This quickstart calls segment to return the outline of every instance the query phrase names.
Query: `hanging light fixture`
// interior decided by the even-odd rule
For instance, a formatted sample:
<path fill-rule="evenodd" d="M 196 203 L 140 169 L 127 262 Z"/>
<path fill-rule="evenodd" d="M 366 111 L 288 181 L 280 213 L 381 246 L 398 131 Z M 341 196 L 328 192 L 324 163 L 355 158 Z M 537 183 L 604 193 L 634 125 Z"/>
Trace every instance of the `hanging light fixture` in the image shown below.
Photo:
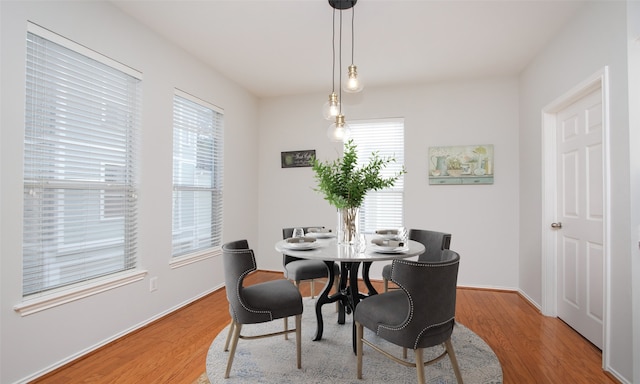
<path fill-rule="evenodd" d="M 349 126 L 345 121 L 345 117 L 342 112 L 342 86 L 339 90 L 339 95 L 335 95 L 335 63 L 336 59 L 335 54 L 335 14 L 336 10 L 340 10 L 339 35 L 339 68 L 342 68 L 342 10 L 353 8 L 358 0 L 329 0 L 329 4 L 333 7 L 333 38 L 332 42 L 333 46 L 332 82 L 332 92 L 329 97 L 329 101 L 325 105 L 323 112 L 325 118 L 330 119 L 335 118 L 335 122 L 330 125 L 327 131 L 327 134 L 330 140 L 337 142 L 348 140 L 351 132 Z M 339 84 L 342 84 L 342 73 L 340 69 Z M 353 47 L 353 32 L 352 34 L 352 49 Z M 353 17 L 352 19 L 352 30 L 353 28 Z M 336 111 L 338 114 L 333 115 Z"/>
<path fill-rule="evenodd" d="M 332 41 L 332 91 L 329 96 L 329 100 L 323 105 L 323 115 L 326 120 L 332 120 L 336 118 L 340 111 L 340 101 L 335 91 L 335 63 L 336 59 L 335 50 L 335 15 L 336 11 L 334 7 L 333 14 Z"/>
<path fill-rule="evenodd" d="M 329 100 L 324 104 L 323 109 L 323 115 L 326 120 L 333 120 L 339 114 L 340 108 L 340 104 L 338 96 L 334 91 L 329 96 Z"/>
<path fill-rule="evenodd" d="M 335 122 L 330 125 L 328 129 L 327 134 L 330 140 L 334 142 L 340 142 L 348 140 L 350 137 L 351 131 L 349 125 L 345 123 L 344 115 L 340 114 L 336 116 Z"/>
<path fill-rule="evenodd" d="M 352 40 L 351 45 L 352 50 L 351 59 L 351 64 L 348 68 L 348 76 L 343 86 L 344 91 L 350 93 L 356 93 L 362 91 L 363 87 L 362 79 L 358 77 L 357 71 L 357 67 L 354 63 L 355 39 L 355 30 L 354 26 L 355 14 L 355 7 L 352 7 L 352 17 L 351 28 L 352 26 L 351 36 Z"/>

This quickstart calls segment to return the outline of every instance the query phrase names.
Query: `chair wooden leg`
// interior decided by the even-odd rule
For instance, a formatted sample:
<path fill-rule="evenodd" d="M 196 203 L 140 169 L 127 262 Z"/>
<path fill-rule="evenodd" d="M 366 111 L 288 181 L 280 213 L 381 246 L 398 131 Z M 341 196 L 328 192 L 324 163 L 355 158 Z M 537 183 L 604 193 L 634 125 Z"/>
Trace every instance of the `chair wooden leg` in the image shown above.
<path fill-rule="evenodd" d="M 224 347 L 224 351 L 227 352 L 229 350 L 228 348 L 230 340 L 234 330 L 235 324 L 235 323 L 232 319 L 229 325 L 229 330 L 225 343 Z"/>
<path fill-rule="evenodd" d="M 287 340 L 288 340 L 288 332 L 287 334 L 288 328 L 288 318 L 286 317 L 282 320 L 284 320 L 284 331 L 285 331 L 284 335 L 284 339 Z"/>
<path fill-rule="evenodd" d="M 224 378 L 229 378 L 230 372 L 232 365 L 238 342 L 242 326 L 242 324 L 237 323 L 234 321 L 235 326 L 234 327 L 234 332 L 231 345 L 231 348 L 225 373 Z"/>
<path fill-rule="evenodd" d="M 407 348 L 405 347 L 403 347 L 403 358 L 406 359 L 407 359 Z"/>
<path fill-rule="evenodd" d="M 312 299 L 315 298 L 315 283 L 314 279 L 311 279 L 310 282 L 311 297 Z"/>
<path fill-rule="evenodd" d="M 383 284 L 384 292 L 388 292 L 388 280 L 383 278 Z"/>
<path fill-rule="evenodd" d="M 455 353 L 452 344 L 451 339 L 447 339 L 449 340 L 445 341 L 445 346 L 455 373 L 457 381 L 459 384 L 463 384 L 463 381 L 461 373 Z"/>
<path fill-rule="evenodd" d="M 425 384 L 424 366 L 423 353 L 423 348 L 417 348 L 419 349 L 415 349 L 415 358 L 417 374 L 417 382 L 420 384 Z"/>
<path fill-rule="evenodd" d="M 301 319 L 302 315 L 296 315 L 295 317 L 296 329 L 296 347 L 297 367 L 299 369 L 301 369 Z"/>
<path fill-rule="evenodd" d="M 356 342 L 357 364 L 357 379 L 362 379 L 363 347 L 363 343 L 362 339 L 363 337 L 363 325 L 357 322 L 356 323 Z"/>

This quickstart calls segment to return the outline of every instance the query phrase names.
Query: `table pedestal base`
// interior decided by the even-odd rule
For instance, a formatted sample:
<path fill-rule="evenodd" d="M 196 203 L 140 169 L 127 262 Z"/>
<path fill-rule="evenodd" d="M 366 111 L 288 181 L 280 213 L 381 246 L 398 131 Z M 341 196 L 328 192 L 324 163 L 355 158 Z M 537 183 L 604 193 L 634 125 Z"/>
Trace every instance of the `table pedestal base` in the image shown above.
<path fill-rule="evenodd" d="M 358 272 L 361 262 L 341 262 L 341 274 L 340 278 L 339 291 L 331 295 L 329 293 L 334 284 L 335 276 L 333 270 L 333 261 L 325 261 L 329 272 L 327 282 L 322 292 L 318 297 L 316 303 L 317 330 L 313 341 L 321 340 L 323 331 L 322 305 L 339 301 L 338 316 L 338 324 L 345 324 L 345 315 L 353 313 L 357 305 L 360 301 L 368 296 L 378 294 L 369 279 L 369 270 L 372 262 L 363 262 L 363 269 L 362 273 L 364 283 L 368 291 L 367 295 L 359 292 L 358 283 Z M 353 325 L 353 349 L 355 354 L 356 347 L 355 323 Z"/>

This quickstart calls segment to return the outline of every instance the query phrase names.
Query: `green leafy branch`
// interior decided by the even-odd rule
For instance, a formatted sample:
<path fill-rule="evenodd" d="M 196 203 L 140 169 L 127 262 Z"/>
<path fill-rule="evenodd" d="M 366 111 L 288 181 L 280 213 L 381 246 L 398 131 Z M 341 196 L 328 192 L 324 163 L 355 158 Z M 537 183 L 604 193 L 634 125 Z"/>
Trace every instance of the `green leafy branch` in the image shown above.
<path fill-rule="evenodd" d="M 403 166 L 402 170 L 387 178 L 381 177 L 381 171 L 389 164 L 396 161 L 394 157 L 381 158 L 377 152 L 373 152 L 369 163 L 357 169 L 357 159 L 356 146 L 351 139 L 345 145 L 343 157 L 330 162 L 323 162 L 313 159 L 313 169 L 318 185 L 314 190 L 323 194 L 329 203 L 339 209 L 343 208 L 358 207 L 362 204 L 368 191 L 374 190 L 381 190 L 385 188 L 392 187 L 395 183 L 406 171 Z"/>

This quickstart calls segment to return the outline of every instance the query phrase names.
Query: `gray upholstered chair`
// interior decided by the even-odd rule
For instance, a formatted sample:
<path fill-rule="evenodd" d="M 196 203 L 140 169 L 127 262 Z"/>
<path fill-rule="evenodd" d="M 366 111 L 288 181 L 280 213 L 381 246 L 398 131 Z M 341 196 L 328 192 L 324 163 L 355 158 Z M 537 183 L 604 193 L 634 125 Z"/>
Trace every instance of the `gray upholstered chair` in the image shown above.
<path fill-rule="evenodd" d="M 252 339 L 283 335 L 295 332 L 296 340 L 297 369 L 301 369 L 301 317 L 303 310 L 302 298 L 299 291 L 290 281 L 282 279 L 260 283 L 249 286 L 244 286 L 243 281 L 248 274 L 256 270 L 256 263 L 253 251 L 245 239 L 227 243 L 222 246 L 225 280 L 226 292 L 231 318 L 230 329 L 225 344 L 224 350 L 227 351 L 231 340 L 231 349 L 225 373 L 225 379 L 229 377 L 237 345 L 239 339 Z M 259 323 L 271 321 L 277 319 L 284 319 L 284 331 L 254 336 L 245 336 L 241 334 L 242 325 Z M 295 329 L 289 330 L 287 319 L 291 316 L 295 316 Z"/>
<path fill-rule="evenodd" d="M 428 230 L 410 229 L 409 234 L 409 239 L 420 242 L 425 248 L 425 252 L 418 256 L 418 261 L 435 261 L 440 260 L 442 254 L 442 250 L 450 248 L 451 234 Z M 391 264 L 389 264 L 384 266 L 382 272 L 384 292 L 388 292 L 388 281 L 390 280 L 391 272 Z"/>
<path fill-rule="evenodd" d="M 320 278 L 324 278 L 328 277 L 327 265 L 321 260 L 310 260 L 294 257 L 283 253 L 283 260 L 284 274 L 285 278 L 292 280 L 297 287 L 299 287 L 301 281 L 310 280 L 311 296 L 313 298 L 315 294 L 315 287 L 314 280 Z M 337 291 L 339 284 L 340 268 L 338 264 L 333 263 L 334 274 L 335 276 L 334 284 Z M 283 228 L 283 239 L 291 238 L 294 228 Z M 304 227 L 303 229 L 306 235 L 309 228 L 315 228 L 313 227 Z M 325 228 L 323 227 L 314 227 L 317 228 Z"/>
<path fill-rule="evenodd" d="M 434 363 L 449 355 L 458 384 L 463 382 L 451 340 L 455 322 L 456 288 L 460 256 L 452 250 L 444 250 L 439 261 L 415 261 L 398 259 L 392 262 L 391 273 L 391 280 L 398 285 L 399 289 L 377 295 L 371 296 L 359 303 L 355 310 L 354 317 L 356 328 L 357 374 L 358 379 L 362 379 L 363 351 L 363 343 L 391 359 L 406 366 L 417 368 L 418 383 L 425 383 L 424 366 Z M 381 348 L 373 342 L 364 338 L 364 328 L 370 329 L 379 337 L 403 348 L 403 359 Z M 435 358 L 425 362 L 423 358 L 423 349 L 433 347 L 443 344 L 445 350 Z M 406 360 L 406 349 L 413 349 L 415 353 L 415 363 Z"/>

